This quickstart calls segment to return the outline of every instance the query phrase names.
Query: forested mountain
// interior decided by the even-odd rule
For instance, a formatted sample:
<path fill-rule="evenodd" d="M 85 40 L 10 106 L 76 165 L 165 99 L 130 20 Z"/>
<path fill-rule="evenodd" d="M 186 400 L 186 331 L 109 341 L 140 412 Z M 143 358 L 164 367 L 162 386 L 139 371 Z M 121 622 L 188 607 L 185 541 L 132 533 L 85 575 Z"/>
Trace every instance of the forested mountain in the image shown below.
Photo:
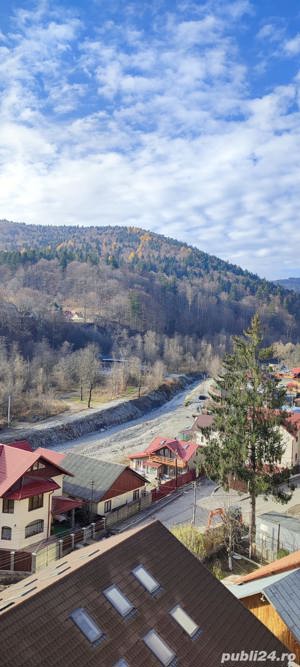
<path fill-rule="evenodd" d="M 291 278 L 277 280 L 274 282 L 279 285 L 286 289 L 290 290 L 294 290 L 295 292 L 300 293 L 300 277 L 295 278 L 291 277 Z"/>
<path fill-rule="evenodd" d="M 300 296 L 293 292 L 183 243 L 133 227 L 84 227 L 32 225 L 0 221 L 0 297 L 5 303 L 0 334 L 20 338 L 16 333 L 25 321 L 30 337 L 34 329 L 34 338 L 45 337 L 55 345 L 61 344 L 63 338 L 78 347 L 80 335 L 92 336 L 84 324 L 94 323 L 93 336 L 107 335 L 105 345 L 107 353 L 113 328 L 135 335 L 151 330 L 161 336 L 202 338 L 214 342 L 234 333 L 238 334 L 247 326 L 254 310 L 260 311 L 268 340 L 295 340 L 300 335 Z M 79 325 L 85 333 L 79 335 Z M 15 322 L 10 328 L 10 317 Z M 74 325 L 74 319 L 81 323 Z"/>

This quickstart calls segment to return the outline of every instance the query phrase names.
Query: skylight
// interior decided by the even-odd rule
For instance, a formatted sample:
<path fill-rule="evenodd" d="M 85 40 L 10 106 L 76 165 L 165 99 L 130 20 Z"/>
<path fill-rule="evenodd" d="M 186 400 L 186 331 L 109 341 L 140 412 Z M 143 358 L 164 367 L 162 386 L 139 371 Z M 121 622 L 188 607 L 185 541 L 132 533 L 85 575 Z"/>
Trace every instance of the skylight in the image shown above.
<path fill-rule="evenodd" d="M 159 589 L 160 585 L 156 579 L 141 565 L 138 565 L 132 572 L 133 574 L 149 593 L 153 593 Z"/>
<path fill-rule="evenodd" d="M 71 613 L 70 617 L 77 626 L 85 636 L 91 643 L 95 643 L 105 636 L 101 630 L 89 615 L 83 608 L 78 608 Z"/>
<path fill-rule="evenodd" d="M 127 661 L 123 658 L 122 658 L 120 659 L 119 659 L 117 663 L 115 663 L 114 667 L 129 667 L 129 665 Z"/>
<path fill-rule="evenodd" d="M 176 656 L 175 654 L 169 647 L 161 638 L 155 630 L 150 630 L 147 634 L 143 639 L 147 646 L 158 659 L 164 667 L 168 667 L 172 663 Z"/>
<path fill-rule="evenodd" d="M 199 629 L 199 627 L 190 617 L 184 610 L 180 605 L 176 605 L 170 612 L 171 615 L 174 619 L 185 631 L 191 638 L 196 634 Z"/>
<path fill-rule="evenodd" d="M 134 608 L 126 596 L 124 596 L 117 586 L 113 585 L 107 589 L 103 592 L 105 596 L 119 613 L 124 617 L 128 615 Z"/>

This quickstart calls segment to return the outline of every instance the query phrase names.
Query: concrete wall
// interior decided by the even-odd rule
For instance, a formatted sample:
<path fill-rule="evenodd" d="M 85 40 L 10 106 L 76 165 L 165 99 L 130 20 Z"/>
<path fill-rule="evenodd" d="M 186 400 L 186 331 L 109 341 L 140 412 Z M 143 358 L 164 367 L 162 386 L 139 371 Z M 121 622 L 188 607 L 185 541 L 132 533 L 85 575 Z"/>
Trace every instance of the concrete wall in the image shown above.
<path fill-rule="evenodd" d="M 43 507 L 29 511 L 29 498 L 14 501 L 14 513 L 3 513 L 3 498 L 0 499 L 0 548 L 5 549 L 16 550 L 25 549 L 29 546 L 47 538 L 50 535 L 51 525 L 48 520 L 49 516 L 49 510 L 51 510 L 51 500 L 52 492 L 44 493 Z M 30 523 L 37 520 L 44 520 L 44 531 L 25 539 L 25 527 Z M 1 530 L 3 526 L 11 527 L 11 540 L 1 540 Z"/>
<path fill-rule="evenodd" d="M 295 437 L 284 428 L 280 425 L 280 431 L 282 438 L 282 444 L 284 448 L 284 452 L 281 463 L 281 467 L 292 467 L 300 462 L 300 436 L 297 438 Z"/>
<path fill-rule="evenodd" d="M 300 549 L 300 532 L 294 532 L 278 520 L 278 524 L 269 522 L 263 517 L 257 517 L 257 524 L 256 541 L 258 550 L 267 560 L 271 560 L 278 555 L 277 554 L 278 549 L 284 549 L 290 552 L 296 551 Z M 293 516 L 293 522 L 297 522 Z M 299 529 L 300 527 L 300 519 L 299 521 Z"/>

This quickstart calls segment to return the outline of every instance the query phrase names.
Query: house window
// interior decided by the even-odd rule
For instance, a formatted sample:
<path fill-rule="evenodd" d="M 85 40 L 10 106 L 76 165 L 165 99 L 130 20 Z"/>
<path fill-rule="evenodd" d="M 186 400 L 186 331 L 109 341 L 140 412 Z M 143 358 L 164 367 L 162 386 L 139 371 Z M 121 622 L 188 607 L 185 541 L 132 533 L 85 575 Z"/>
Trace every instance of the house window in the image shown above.
<path fill-rule="evenodd" d="M 191 638 L 198 634 L 199 628 L 197 624 L 193 621 L 180 605 L 176 605 L 170 612 L 170 613 L 173 618 L 185 631 Z"/>
<path fill-rule="evenodd" d="M 133 611 L 134 611 L 134 607 L 128 599 L 120 590 L 117 586 L 113 585 L 107 589 L 103 592 L 105 596 L 113 606 L 120 614 L 123 617 L 125 617 Z"/>
<path fill-rule="evenodd" d="M 3 498 L 3 510 L 2 508 L 3 513 L 14 513 L 14 500 Z"/>
<path fill-rule="evenodd" d="M 167 667 L 175 663 L 176 654 L 169 647 L 161 638 L 155 630 L 150 630 L 147 634 L 143 639 L 147 646 L 157 658 L 164 667 Z"/>
<path fill-rule="evenodd" d="M 10 527 L 4 526 L 3 526 L 1 530 L 1 539 L 4 540 L 11 540 L 11 534 L 12 532 Z"/>
<path fill-rule="evenodd" d="M 30 511 L 43 507 L 43 494 L 39 494 L 41 495 L 32 496 L 29 500 L 28 507 L 28 511 Z"/>
<path fill-rule="evenodd" d="M 112 503 L 111 500 L 107 500 L 106 502 L 105 500 L 104 507 L 104 513 L 106 513 L 110 511 L 111 511 L 112 507 Z"/>
<path fill-rule="evenodd" d="M 81 631 L 89 641 L 89 642 L 93 644 L 97 643 L 104 638 L 104 634 L 88 613 L 82 608 L 78 608 L 71 613 L 70 617 L 76 625 Z"/>
<path fill-rule="evenodd" d="M 149 593 L 153 594 L 160 588 L 160 584 L 142 565 L 138 565 L 132 572 L 133 574 Z"/>
<path fill-rule="evenodd" d="M 25 527 L 25 538 L 31 537 L 32 536 L 43 532 L 44 530 L 44 521 L 42 520 L 39 520 L 32 522 Z"/>
<path fill-rule="evenodd" d="M 133 501 L 138 500 L 139 498 L 139 490 L 134 490 L 133 493 Z"/>

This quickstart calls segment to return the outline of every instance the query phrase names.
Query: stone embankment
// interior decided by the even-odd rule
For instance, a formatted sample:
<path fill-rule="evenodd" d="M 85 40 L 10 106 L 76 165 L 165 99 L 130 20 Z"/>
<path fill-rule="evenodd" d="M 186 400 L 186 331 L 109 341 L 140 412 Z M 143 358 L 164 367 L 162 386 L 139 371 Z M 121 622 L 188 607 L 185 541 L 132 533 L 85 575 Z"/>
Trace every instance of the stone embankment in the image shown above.
<path fill-rule="evenodd" d="M 15 440 L 28 439 L 34 449 L 38 447 L 50 447 L 69 440 L 73 440 L 87 434 L 99 431 L 104 431 L 110 427 L 128 422 L 139 418 L 160 407 L 173 398 L 178 392 L 182 391 L 198 378 L 195 376 L 181 375 L 170 379 L 157 389 L 139 398 L 127 400 L 116 405 L 95 411 L 91 414 L 79 415 L 71 420 L 63 420 L 53 425 L 41 424 L 15 431 L 11 429 L 9 434 L 0 436 L 0 442 L 7 443 Z"/>

